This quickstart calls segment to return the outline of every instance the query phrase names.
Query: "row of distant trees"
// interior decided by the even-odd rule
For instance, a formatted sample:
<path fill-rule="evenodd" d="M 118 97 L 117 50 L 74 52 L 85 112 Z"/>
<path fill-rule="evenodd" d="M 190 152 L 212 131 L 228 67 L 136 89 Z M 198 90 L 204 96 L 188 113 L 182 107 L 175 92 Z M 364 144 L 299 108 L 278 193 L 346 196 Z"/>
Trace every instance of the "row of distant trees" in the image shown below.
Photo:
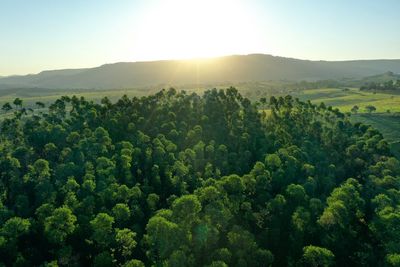
<path fill-rule="evenodd" d="M 387 91 L 396 90 L 400 90 L 400 80 L 395 81 L 391 80 L 383 83 L 378 83 L 374 82 L 368 83 L 360 87 L 360 90 L 368 91 L 371 90 L 383 90 Z"/>
<path fill-rule="evenodd" d="M 367 113 L 372 114 L 370 113 L 376 112 L 377 108 L 375 106 L 371 105 L 368 105 L 364 107 L 364 109 Z M 356 114 L 359 112 L 360 108 L 358 105 L 354 105 L 351 109 L 351 113 Z M 391 113 L 391 111 L 392 110 L 388 109 L 387 108 L 386 113 Z"/>
<path fill-rule="evenodd" d="M 23 101 L 22 99 L 18 98 L 17 98 L 12 102 L 16 109 L 21 109 Z M 12 110 L 13 108 L 13 106 L 8 102 L 6 102 L 2 107 L 1 109 L 6 113 Z M 364 109 L 370 114 L 376 111 L 376 107 L 372 105 L 366 105 Z M 351 110 L 352 114 L 356 114 L 360 111 L 360 107 L 358 105 L 354 105 Z M 267 103 L 267 99 L 265 97 L 260 99 L 260 103 L 265 107 Z M 45 106 L 45 104 L 41 102 L 36 102 L 36 106 L 39 108 L 44 108 Z"/>
<path fill-rule="evenodd" d="M 376 111 L 376 107 L 372 105 L 368 105 L 366 106 L 365 107 L 365 111 L 367 111 L 369 113 L 375 112 Z M 354 105 L 351 110 L 352 113 L 356 114 L 358 113 L 360 109 L 358 105 Z"/>
<path fill-rule="evenodd" d="M 23 107 L 23 100 L 19 98 L 15 98 L 12 103 L 12 104 L 9 102 L 7 102 L 2 105 L 1 110 L 7 113 L 12 110 L 18 110 L 24 112 L 22 113 L 26 113 L 26 111 L 30 111 L 33 112 L 33 109 L 31 108 L 27 108 Z M 45 108 L 45 104 L 42 102 L 39 101 L 35 103 L 35 104 L 38 109 L 42 109 Z"/>

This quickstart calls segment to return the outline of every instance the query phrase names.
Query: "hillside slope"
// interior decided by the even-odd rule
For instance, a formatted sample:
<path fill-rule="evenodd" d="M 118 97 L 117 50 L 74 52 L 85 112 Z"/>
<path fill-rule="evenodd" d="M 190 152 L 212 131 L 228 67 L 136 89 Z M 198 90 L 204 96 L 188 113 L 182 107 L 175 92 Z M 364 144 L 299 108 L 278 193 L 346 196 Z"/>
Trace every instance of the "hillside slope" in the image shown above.
<path fill-rule="evenodd" d="M 35 75 L 15 76 L 0 78 L 0 89 L 9 88 L 30 88 L 91 89 L 136 87 L 166 84 L 172 85 L 185 84 L 203 84 L 225 82 L 259 81 L 274 80 L 291 80 L 295 81 L 351 78 L 356 79 L 389 71 L 400 73 L 400 60 L 367 60 L 345 61 L 313 61 L 279 57 L 261 54 L 253 54 L 244 56 L 231 56 L 200 60 L 177 60 L 142 62 L 108 64 L 98 67 L 85 69 L 65 70 L 45 71 Z"/>

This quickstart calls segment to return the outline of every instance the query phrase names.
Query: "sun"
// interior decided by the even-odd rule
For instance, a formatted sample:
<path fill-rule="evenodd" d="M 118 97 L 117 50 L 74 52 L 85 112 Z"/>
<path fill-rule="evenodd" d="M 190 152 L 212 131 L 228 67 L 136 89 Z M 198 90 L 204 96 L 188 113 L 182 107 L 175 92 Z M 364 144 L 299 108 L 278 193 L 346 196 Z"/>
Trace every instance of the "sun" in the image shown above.
<path fill-rule="evenodd" d="M 189 0 L 164 0 L 149 6 L 135 27 L 130 56 L 139 59 L 149 60 L 158 59 L 180 59 L 203 58 L 234 54 L 245 54 L 266 49 L 260 48 L 262 35 L 257 27 L 255 11 L 245 5 L 245 1 L 225 0 L 203 0 L 199 1 Z"/>

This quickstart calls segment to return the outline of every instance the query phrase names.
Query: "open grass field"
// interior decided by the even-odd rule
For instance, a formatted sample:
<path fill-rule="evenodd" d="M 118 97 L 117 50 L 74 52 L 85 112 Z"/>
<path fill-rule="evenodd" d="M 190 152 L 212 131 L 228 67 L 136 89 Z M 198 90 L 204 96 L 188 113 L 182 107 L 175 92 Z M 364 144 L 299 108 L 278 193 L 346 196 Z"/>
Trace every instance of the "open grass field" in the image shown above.
<path fill-rule="evenodd" d="M 366 113 L 365 106 L 372 105 L 376 107 L 376 113 L 383 113 L 388 111 L 393 112 L 400 112 L 400 95 L 393 94 L 379 93 L 366 92 L 353 88 L 346 90 L 335 88 L 328 88 L 326 89 L 319 89 L 307 90 L 296 92 L 293 95 L 303 101 L 310 100 L 315 103 L 323 102 L 329 106 L 338 107 L 341 111 L 346 112 L 350 111 L 353 106 L 356 105 L 360 108 L 358 113 Z"/>

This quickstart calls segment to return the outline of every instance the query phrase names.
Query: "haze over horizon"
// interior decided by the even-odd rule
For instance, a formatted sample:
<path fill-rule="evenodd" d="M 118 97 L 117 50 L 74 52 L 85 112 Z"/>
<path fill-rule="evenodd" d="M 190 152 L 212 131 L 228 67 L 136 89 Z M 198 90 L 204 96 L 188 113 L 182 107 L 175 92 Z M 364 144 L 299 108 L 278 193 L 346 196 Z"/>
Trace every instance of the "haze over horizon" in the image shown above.
<path fill-rule="evenodd" d="M 272 58 L 280 58 L 284 60 L 294 60 L 316 62 L 338 62 L 360 62 L 364 61 L 367 62 L 391 60 L 400 60 L 400 58 L 381 58 L 367 59 L 369 58 L 361 59 L 346 59 L 330 60 L 306 59 L 290 57 L 260 53 L 251 53 L 249 54 L 236 54 L 216 56 L 205 57 L 191 58 L 182 58 L 160 59 L 129 61 L 108 62 L 98 65 L 92 66 L 72 67 L 74 66 L 63 68 L 43 69 L 36 72 L 19 74 L 4 75 L 0 75 L 0 79 L 2 78 L 6 78 L 30 76 L 38 75 L 45 72 L 61 71 L 76 70 L 89 70 L 103 67 L 109 65 L 117 65 L 123 63 L 141 63 L 176 62 L 179 64 L 179 62 L 193 64 L 201 64 L 204 62 L 208 62 L 207 65 L 216 60 L 224 59 L 235 57 L 258 56 L 266 56 Z M 386 72 L 392 72 L 389 68 Z"/>
<path fill-rule="evenodd" d="M 287 0 L 278 2 L 255 0 L 246 1 L 232 0 L 204 1 L 187 0 L 113 1 L 115 2 L 89 0 L 84 2 L 76 0 L 61 3 L 48 0 L 42 0 L 33 2 L 5 0 L 2 4 L 2 14 L 0 21 L 2 28 L 2 40 L 0 44 L 0 76 L 20 75 L 54 69 L 93 67 L 108 63 L 197 58 L 260 53 L 292 58 L 317 60 L 400 59 L 400 37 L 396 32 L 400 27 L 398 13 L 400 2 L 393 0 L 370 2 L 358 0 L 347 1 L 343 0 L 328 3 L 315 0 L 308 1 L 304 0 L 294 2 Z"/>

